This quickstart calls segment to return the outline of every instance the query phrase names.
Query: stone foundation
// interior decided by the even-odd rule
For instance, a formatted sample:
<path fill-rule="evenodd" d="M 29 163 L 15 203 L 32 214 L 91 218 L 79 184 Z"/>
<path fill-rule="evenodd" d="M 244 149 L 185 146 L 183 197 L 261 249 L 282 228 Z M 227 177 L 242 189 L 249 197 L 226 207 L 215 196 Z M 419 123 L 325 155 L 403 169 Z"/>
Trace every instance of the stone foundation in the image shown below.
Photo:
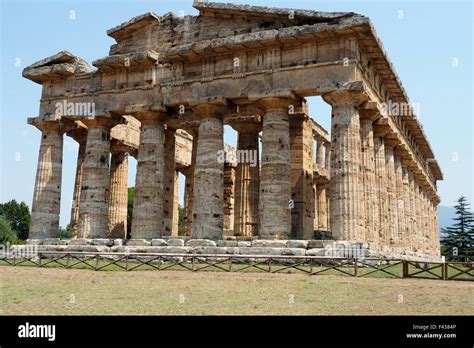
<path fill-rule="evenodd" d="M 386 247 L 379 249 L 361 241 L 308 240 L 266 240 L 244 237 L 227 237 L 221 240 L 183 238 L 174 238 L 165 237 L 151 240 L 139 239 L 84 239 L 62 240 L 53 238 L 28 240 L 28 245 L 37 245 L 38 251 L 97 252 L 104 253 L 108 252 L 115 253 L 168 253 L 191 254 L 234 255 L 303 256 L 341 257 L 397 259 L 419 261 L 425 261 L 439 262 L 442 258 L 415 252 L 408 252 L 404 250 L 391 250 Z"/>

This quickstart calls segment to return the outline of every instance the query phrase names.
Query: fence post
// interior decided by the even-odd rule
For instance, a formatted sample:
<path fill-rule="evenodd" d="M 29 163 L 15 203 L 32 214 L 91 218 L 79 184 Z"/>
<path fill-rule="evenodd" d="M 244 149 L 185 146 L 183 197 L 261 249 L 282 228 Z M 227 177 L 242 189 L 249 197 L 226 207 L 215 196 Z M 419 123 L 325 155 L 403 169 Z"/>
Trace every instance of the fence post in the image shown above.
<path fill-rule="evenodd" d="M 407 278 L 408 276 L 408 261 L 406 260 L 402 260 L 402 276 L 403 278 Z"/>
<path fill-rule="evenodd" d="M 98 268 L 99 256 L 100 255 L 96 254 L 95 259 L 95 270 L 99 269 Z"/>
<path fill-rule="evenodd" d="M 357 258 L 354 258 L 354 277 L 357 277 L 358 275 L 358 265 Z"/>
<path fill-rule="evenodd" d="M 448 266 L 449 266 L 447 262 L 446 261 L 443 263 L 442 270 L 442 278 L 443 280 L 447 280 L 448 278 Z"/>
<path fill-rule="evenodd" d="M 128 259 L 128 255 L 125 255 L 125 263 L 126 271 L 129 271 Z"/>

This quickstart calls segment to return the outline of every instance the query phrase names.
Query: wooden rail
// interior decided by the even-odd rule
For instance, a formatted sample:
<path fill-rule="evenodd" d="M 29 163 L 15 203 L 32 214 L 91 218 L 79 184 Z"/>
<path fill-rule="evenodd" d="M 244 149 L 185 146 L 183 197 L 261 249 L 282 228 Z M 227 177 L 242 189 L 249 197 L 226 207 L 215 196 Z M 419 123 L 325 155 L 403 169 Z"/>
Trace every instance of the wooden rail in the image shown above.
<path fill-rule="evenodd" d="M 370 258 L 353 258 L 318 256 L 264 255 L 205 254 L 151 253 L 72 252 L 62 252 L 45 251 L 27 255 L 17 255 L 13 253 L 0 255 L 0 261 L 12 266 L 29 265 L 40 267 L 57 266 L 68 269 L 80 266 L 84 268 L 98 271 L 113 267 L 126 271 L 148 268 L 153 270 L 182 269 L 195 272 L 209 270 L 228 272 L 241 272 L 249 270 L 271 273 L 279 273 L 293 271 L 310 275 L 318 275 L 330 272 L 355 277 L 364 277 L 376 274 L 397 278 L 438 279 L 445 280 L 466 280 L 474 281 L 474 262 L 428 262 L 394 259 Z"/>

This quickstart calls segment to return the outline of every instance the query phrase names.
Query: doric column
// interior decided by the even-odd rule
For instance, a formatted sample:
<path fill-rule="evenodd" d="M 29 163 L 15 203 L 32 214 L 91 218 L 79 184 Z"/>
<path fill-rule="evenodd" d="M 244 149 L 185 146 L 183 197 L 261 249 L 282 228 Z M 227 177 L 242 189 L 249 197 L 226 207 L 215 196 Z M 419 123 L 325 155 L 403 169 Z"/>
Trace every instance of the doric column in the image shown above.
<path fill-rule="evenodd" d="M 164 153 L 164 162 L 163 185 L 163 235 L 168 236 L 172 235 L 177 237 L 178 233 L 177 219 L 177 208 L 178 210 L 177 193 L 175 191 L 177 180 L 175 155 L 176 151 L 176 141 L 175 136 L 176 130 L 169 127 L 165 130 Z"/>
<path fill-rule="evenodd" d="M 368 110 L 360 111 L 361 133 L 362 169 L 363 178 L 364 196 L 365 239 L 366 241 L 375 244 L 379 244 L 378 232 L 379 230 L 379 217 L 377 195 L 378 190 L 377 189 L 375 169 L 375 159 L 374 140 L 373 121 L 379 116 L 378 112 L 374 112 Z"/>
<path fill-rule="evenodd" d="M 363 227 L 364 219 L 363 210 L 364 194 L 362 182 L 361 163 L 361 146 L 359 112 L 357 107 L 367 100 L 365 94 L 351 91 L 336 91 L 323 95 L 323 99 L 332 105 L 331 143 L 330 196 L 330 219 L 332 235 L 337 240 L 363 240 Z"/>
<path fill-rule="evenodd" d="M 235 199 L 234 201 L 235 193 L 235 177 L 236 163 L 232 162 L 232 163 L 226 160 L 224 167 L 224 218 L 223 231 L 224 235 L 229 236 L 234 235 L 233 231 L 234 225 L 234 219 Z"/>
<path fill-rule="evenodd" d="M 196 162 L 197 151 L 198 137 L 198 129 L 190 129 L 192 130 L 187 130 L 189 134 L 191 134 L 193 138 L 192 145 L 191 165 L 189 170 L 189 174 L 186 179 L 186 204 L 185 227 L 185 236 L 192 236 L 193 214 L 193 206 L 194 184 L 194 177 Z"/>
<path fill-rule="evenodd" d="M 237 151 L 245 154 L 246 161 L 238 161 L 236 170 L 235 193 L 234 228 L 234 235 L 239 236 L 254 236 L 258 235 L 258 213 L 259 191 L 259 151 L 258 136 L 259 126 L 252 124 L 244 124 L 237 128 L 238 132 L 238 136 Z"/>
<path fill-rule="evenodd" d="M 330 170 L 331 152 L 331 147 L 330 143 L 324 142 L 323 145 L 325 149 L 325 154 L 324 165 L 325 169 L 329 171 Z"/>
<path fill-rule="evenodd" d="M 79 145 L 77 159 L 74 188 L 72 205 L 71 208 L 70 229 L 71 233 L 71 238 L 82 238 L 84 237 L 78 234 L 78 227 L 80 207 L 80 202 L 82 182 L 83 172 L 83 166 L 85 157 L 86 143 L 86 134 L 84 131 L 84 135 L 82 141 L 79 141 Z"/>
<path fill-rule="evenodd" d="M 411 249 L 411 236 L 413 232 L 412 212 L 411 207 L 411 203 L 409 181 L 409 172 L 403 161 L 402 162 L 402 173 L 403 195 L 403 203 L 405 222 L 405 228 L 402 243 L 402 245 L 406 250 Z"/>
<path fill-rule="evenodd" d="M 128 154 L 124 153 L 113 153 L 111 157 L 110 182 L 110 190 L 108 214 L 108 238 L 120 238 L 125 239 L 127 235 L 127 219 L 128 197 Z"/>
<path fill-rule="evenodd" d="M 408 172 L 409 187 L 410 195 L 411 225 L 411 232 L 409 238 L 412 251 L 416 251 L 419 247 L 418 242 L 418 231 L 419 233 L 418 224 L 418 218 L 417 214 L 418 204 L 416 197 L 416 189 L 415 182 L 412 171 L 410 169 Z"/>
<path fill-rule="evenodd" d="M 396 180 L 394 158 L 393 150 L 394 146 L 398 144 L 398 141 L 387 137 L 384 138 L 385 148 L 386 170 L 386 186 L 388 201 L 388 217 L 389 244 L 393 246 L 396 244 L 398 232 L 398 212 L 396 190 Z"/>
<path fill-rule="evenodd" d="M 421 212 L 421 204 L 420 189 L 416 180 L 416 178 L 414 178 L 414 191 L 415 209 L 414 211 L 416 215 L 416 230 L 414 238 L 415 238 L 416 251 L 423 252 L 423 224 Z"/>
<path fill-rule="evenodd" d="M 386 132 L 378 127 L 374 129 L 374 151 L 375 171 L 377 204 L 378 208 L 378 219 L 379 223 L 378 234 L 378 245 L 383 246 L 388 245 L 389 241 L 387 236 L 388 232 L 388 208 L 387 187 L 387 183 L 385 159 L 385 146 L 383 138 Z"/>
<path fill-rule="evenodd" d="M 396 192 L 397 218 L 398 217 L 397 244 L 398 247 L 402 247 L 405 245 L 406 231 L 405 205 L 404 194 L 403 171 L 400 156 L 396 147 L 395 148 L 394 157 L 395 174 Z"/>
<path fill-rule="evenodd" d="M 439 233 L 438 216 L 437 209 L 437 205 L 438 204 L 431 200 L 432 204 L 432 213 L 433 225 L 433 229 L 432 234 L 433 232 L 434 250 L 434 255 L 436 256 L 440 256 L 440 248 Z"/>
<path fill-rule="evenodd" d="M 224 158 L 219 157 L 224 157 L 223 124 L 222 117 L 227 111 L 226 107 L 222 105 L 200 104 L 194 107 L 194 111 L 199 115 L 200 119 L 195 168 L 194 169 L 193 213 L 192 234 L 192 238 L 203 238 L 216 240 L 222 238 L 224 218 Z"/>
<path fill-rule="evenodd" d="M 30 224 L 29 239 L 55 238 L 58 234 L 59 228 L 60 204 L 61 196 L 62 166 L 63 144 L 63 127 L 61 123 L 57 121 L 36 121 L 31 123 L 42 131 L 41 142 L 39 152 L 35 184 L 32 207 L 31 220 Z"/>
<path fill-rule="evenodd" d="M 109 117 L 100 117 L 96 116 L 95 118 L 83 120 L 87 127 L 86 152 L 83 167 L 83 176 L 81 192 L 79 219 L 79 230 L 78 234 L 85 238 L 106 238 L 108 230 L 108 213 L 109 191 L 110 134 L 111 120 Z"/>
<path fill-rule="evenodd" d="M 295 114 L 295 115 L 290 114 L 290 146 L 292 198 L 295 206 L 291 210 L 292 225 L 291 238 L 296 239 L 314 239 L 314 204 L 315 194 L 313 190 L 314 160 L 314 148 L 312 138 L 312 125 L 306 115 Z"/>
<path fill-rule="evenodd" d="M 135 193 L 131 231 L 131 238 L 136 239 L 148 239 L 157 238 L 162 235 L 163 221 L 163 185 L 164 155 L 164 125 L 163 120 L 166 114 L 163 112 L 141 112 L 133 115 L 141 122 L 140 143 L 137 158 L 137 166 L 135 186 Z"/>
<path fill-rule="evenodd" d="M 328 185 L 327 183 L 316 183 L 316 193 L 318 209 L 317 214 L 318 212 L 318 230 L 327 231 L 329 230 L 329 226 L 328 201 L 327 193 Z"/>
<path fill-rule="evenodd" d="M 428 216 L 427 197 L 426 192 L 424 188 L 421 188 L 422 210 L 423 224 L 424 236 L 423 240 L 424 242 L 424 249 L 427 254 L 431 254 L 431 248 L 432 244 L 431 237 L 432 239 L 431 229 L 429 228 L 428 221 Z"/>
<path fill-rule="evenodd" d="M 317 137 L 316 140 L 316 157 L 315 161 L 317 166 L 320 168 L 325 168 L 325 159 L 323 156 L 324 147 L 323 144 L 323 140 L 319 137 Z"/>
<path fill-rule="evenodd" d="M 291 182 L 290 142 L 289 119 L 289 106 L 297 103 L 293 94 L 287 92 L 279 93 L 274 91 L 274 94 L 255 98 L 260 105 L 264 107 L 262 142 L 262 157 L 260 181 L 259 208 L 259 237 L 263 239 L 289 239 L 291 235 L 291 217 L 290 212 Z"/>

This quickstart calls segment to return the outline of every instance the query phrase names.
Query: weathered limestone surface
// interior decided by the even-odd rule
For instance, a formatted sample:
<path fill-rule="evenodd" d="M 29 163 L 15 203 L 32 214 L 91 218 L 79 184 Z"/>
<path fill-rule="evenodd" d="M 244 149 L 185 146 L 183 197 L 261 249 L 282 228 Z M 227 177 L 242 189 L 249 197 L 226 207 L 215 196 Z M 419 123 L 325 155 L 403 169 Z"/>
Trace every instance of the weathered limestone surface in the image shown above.
<path fill-rule="evenodd" d="M 258 213 L 259 191 L 259 157 L 258 134 L 258 129 L 253 125 L 239 129 L 237 150 L 246 152 L 248 161 L 239 161 L 236 168 L 235 191 L 234 231 L 234 235 L 239 236 L 254 236 L 258 235 Z M 250 158 L 256 161 L 253 164 L 250 160 Z"/>
<path fill-rule="evenodd" d="M 43 86 L 38 117 L 28 120 L 43 131 L 33 201 L 30 237 L 34 240 L 55 237 L 58 229 L 61 180 L 62 134 L 66 133 L 80 144 L 71 216 L 72 237 L 96 239 L 98 244 L 72 245 L 88 249 L 123 248 L 122 239 L 116 239 L 112 248 L 104 237 L 124 237 L 126 222 L 126 164 L 116 156 L 127 153 L 137 159 L 136 188 L 130 247 L 143 248 L 165 248 L 163 240 L 178 233 L 178 172 L 186 176 L 185 199 L 185 234 L 194 238 L 219 241 L 215 245 L 197 246 L 192 252 L 240 252 L 237 248 L 248 248 L 257 237 L 270 243 L 274 240 L 332 238 L 344 246 L 360 242 L 369 243 L 371 255 L 439 254 L 436 208 L 440 201 L 436 185 L 442 174 L 429 143 L 416 115 L 395 116 L 383 106 L 393 103 L 408 104 L 409 100 L 369 19 L 354 13 L 330 13 L 239 5 L 195 2 L 199 16 L 180 17 L 171 13 L 161 16 L 148 12 L 107 31 L 115 41 L 108 56 L 93 61 L 94 70 L 82 59 L 64 51 L 24 68 L 23 76 Z M 223 125 L 229 125 L 240 132 L 237 151 L 258 151 L 260 136 L 262 141 L 261 164 L 252 167 L 240 157 L 235 166 L 218 157 L 224 150 Z M 309 96 L 320 96 L 332 106 L 331 136 L 309 116 L 305 100 Z M 293 255 L 301 241 L 269 253 Z M 312 241 L 306 245 L 323 245 L 314 255 L 327 255 L 324 243 Z M 180 241 L 170 241 L 169 247 L 184 248 Z M 95 114 L 82 114 L 92 105 Z M 57 112 L 57 104 L 64 105 L 64 112 Z"/>
<path fill-rule="evenodd" d="M 164 151 L 164 163 L 163 186 L 163 235 L 169 235 L 178 236 L 178 221 L 177 210 L 178 204 L 177 200 L 178 196 L 178 181 L 176 169 L 176 159 L 175 161 L 176 147 L 175 130 L 169 128 L 165 130 Z"/>
<path fill-rule="evenodd" d="M 193 219 L 192 234 L 193 238 L 221 239 L 223 232 L 224 214 L 223 210 L 224 206 L 224 162 L 218 160 L 219 151 L 223 151 L 224 146 L 223 139 L 223 128 L 222 115 L 226 112 L 224 107 L 207 104 L 202 104 L 197 107 L 196 112 L 201 116 L 199 130 L 196 158 L 196 163 L 194 171 L 193 206 Z"/>
<path fill-rule="evenodd" d="M 86 153 L 83 166 L 83 175 L 81 191 L 81 203 L 79 215 L 79 230 L 82 231 L 81 235 L 85 238 L 105 238 L 108 230 L 108 212 L 109 190 L 110 134 L 110 119 L 105 118 L 96 118 L 88 122 L 88 128 L 86 144 Z"/>
<path fill-rule="evenodd" d="M 137 160 L 136 185 L 131 232 L 133 239 L 148 239 L 157 238 L 162 235 L 163 221 L 163 173 L 164 165 L 163 161 L 164 153 L 164 126 L 162 121 L 163 115 L 159 113 L 154 114 L 141 114 L 137 116 L 141 122 L 140 145 Z"/>
<path fill-rule="evenodd" d="M 332 105 L 331 148 L 331 164 L 330 199 L 331 203 L 330 214 L 331 228 L 333 235 L 336 239 L 359 240 L 363 237 L 363 224 L 364 220 L 363 213 L 364 192 L 362 183 L 361 162 L 361 145 L 359 113 L 357 107 L 366 100 L 366 95 L 349 92 L 332 92 L 323 96 L 326 101 Z"/>
<path fill-rule="evenodd" d="M 63 130 L 61 125 L 57 122 L 44 122 L 35 125 L 42 131 L 38 160 L 32 208 L 30 230 L 29 238 L 48 238 L 55 237 L 59 228 L 59 220 L 61 193 L 62 165 L 63 141 Z"/>
<path fill-rule="evenodd" d="M 289 239 L 291 232 L 290 202 L 291 196 L 291 178 L 289 121 L 288 106 L 295 102 L 293 99 L 289 99 L 278 97 L 260 99 L 259 103 L 265 107 L 265 112 L 263 119 L 262 150 L 259 203 L 259 237 L 265 239 Z"/>
<path fill-rule="evenodd" d="M 108 230 L 108 238 L 126 238 L 127 232 L 127 215 L 128 193 L 128 155 L 123 153 L 116 153 L 111 155 L 110 184 L 110 194 L 108 212 L 108 219 L 109 223 Z"/>

